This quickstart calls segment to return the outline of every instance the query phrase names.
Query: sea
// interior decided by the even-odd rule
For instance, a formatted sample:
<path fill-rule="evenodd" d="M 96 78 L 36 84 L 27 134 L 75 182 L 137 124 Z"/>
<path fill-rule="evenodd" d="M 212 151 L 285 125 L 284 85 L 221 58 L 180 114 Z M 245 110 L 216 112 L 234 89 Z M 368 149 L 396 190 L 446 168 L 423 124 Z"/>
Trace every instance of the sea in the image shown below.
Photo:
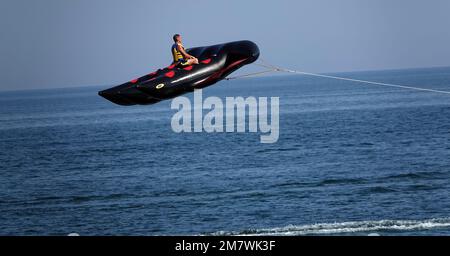
<path fill-rule="evenodd" d="M 203 97 L 279 97 L 279 141 L 269 144 L 260 143 L 260 133 L 241 133 L 173 132 L 170 121 L 177 110 L 171 108 L 171 100 L 144 106 L 118 106 L 97 95 L 98 91 L 111 86 L 88 86 L 73 88 L 6 91 L 0 93 L 0 235 L 66 235 L 74 232 L 82 236 L 103 235 L 287 235 L 389 236 L 398 235 L 450 235 L 450 94 L 421 91 L 298 75 L 274 76 L 223 81 L 203 90 Z M 339 73 L 334 75 L 357 79 L 450 91 L 450 67 Z"/>

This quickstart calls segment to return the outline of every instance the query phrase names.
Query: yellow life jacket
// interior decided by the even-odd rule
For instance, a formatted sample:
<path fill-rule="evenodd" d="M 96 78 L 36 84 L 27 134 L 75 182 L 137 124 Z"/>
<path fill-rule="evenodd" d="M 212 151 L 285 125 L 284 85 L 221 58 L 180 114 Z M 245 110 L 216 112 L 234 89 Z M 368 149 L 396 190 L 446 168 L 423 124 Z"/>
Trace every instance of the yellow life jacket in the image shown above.
<path fill-rule="evenodd" d="M 183 45 L 180 43 L 177 43 L 173 44 L 172 48 L 173 62 L 179 62 L 179 61 L 184 59 L 183 55 L 178 49 L 178 45 L 183 49 L 184 49 Z"/>

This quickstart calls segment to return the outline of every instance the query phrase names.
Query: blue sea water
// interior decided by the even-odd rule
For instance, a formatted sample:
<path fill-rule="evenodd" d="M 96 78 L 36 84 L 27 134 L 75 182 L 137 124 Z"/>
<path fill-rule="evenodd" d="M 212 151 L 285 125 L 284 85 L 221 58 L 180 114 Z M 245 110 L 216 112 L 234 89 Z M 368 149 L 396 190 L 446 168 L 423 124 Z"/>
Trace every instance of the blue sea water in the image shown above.
<path fill-rule="evenodd" d="M 73 232 L 83 235 L 203 235 L 208 234 L 255 235 L 366 235 L 373 232 L 383 235 L 450 235 L 450 95 L 302 76 L 275 76 L 222 82 L 203 90 L 204 96 L 233 97 L 237 96 L 280 97 L 280 138 L 276 144 L 260 144 L 258 133 L 174 133 L 169 123 L 176 110 L 170 110 L 170 100 L 155 105 L 123 107 L 115 105 L 98 96 L 97 91 L 107 87 L 92 87 L 4 92 L 0 94 L 0 235 L 66 235 Z M 418 69 L 345 73 L 339 75 L 353 78 L 423 87 L 450 91 L 450 68 Z"/>

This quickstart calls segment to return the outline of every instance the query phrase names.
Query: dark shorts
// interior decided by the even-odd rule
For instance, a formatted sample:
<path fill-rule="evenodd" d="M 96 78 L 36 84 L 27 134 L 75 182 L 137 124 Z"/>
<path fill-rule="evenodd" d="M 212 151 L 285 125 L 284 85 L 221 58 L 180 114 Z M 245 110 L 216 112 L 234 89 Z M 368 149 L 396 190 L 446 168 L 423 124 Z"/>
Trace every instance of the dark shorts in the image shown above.
<path fill-rule="evenodd" d="M 187 66 L 188 65 L 188 61 L 184 59 L 179 59 L 178 62 L 177 66 Z"/>

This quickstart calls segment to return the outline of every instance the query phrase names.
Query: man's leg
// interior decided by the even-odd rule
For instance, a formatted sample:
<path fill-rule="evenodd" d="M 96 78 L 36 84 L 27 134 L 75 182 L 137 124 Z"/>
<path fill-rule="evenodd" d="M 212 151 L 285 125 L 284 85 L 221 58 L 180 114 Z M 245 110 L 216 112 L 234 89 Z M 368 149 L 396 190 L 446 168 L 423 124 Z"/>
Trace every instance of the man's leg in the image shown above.
<path fill-rule="evenodd" d="M 188 59 L 187 62 L 188 65 L 198 64 L 199 63 L 197 58 L 190 58 L 192 59 Z"/>

